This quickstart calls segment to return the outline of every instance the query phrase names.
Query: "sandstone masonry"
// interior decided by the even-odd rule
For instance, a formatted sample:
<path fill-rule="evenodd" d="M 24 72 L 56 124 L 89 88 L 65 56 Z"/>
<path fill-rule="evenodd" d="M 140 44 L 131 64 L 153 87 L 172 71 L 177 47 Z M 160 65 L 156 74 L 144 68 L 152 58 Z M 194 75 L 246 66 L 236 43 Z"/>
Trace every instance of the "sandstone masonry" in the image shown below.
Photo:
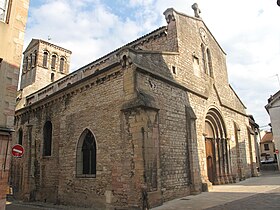
<path fill-rule="evenodd" d="M 15 142 L 21 140 L 27 152 L 22 159 L 15 159 L 13 163 L 13 183 L 17 196 L 24 199 L 93 207 L 97 209 L 125 208 L 130 209 L 142 209 L 159 205 L 168 200 L 191 194 L 199 193 L 213 184 L 223 184 L 237 181 L 256 175 L 254 135 L 251 131 L 245 107 L 228 83 L 228 79 L 224 52 L 200 17 L 191 17 L 169 8 L 164 13 L 167 25 L 148 34 L 56 81 L 26 97 L 26 103 L 24 108 L 17 110 L 15 123 L 17 133 L 23 133 L 15 138 Z"/>

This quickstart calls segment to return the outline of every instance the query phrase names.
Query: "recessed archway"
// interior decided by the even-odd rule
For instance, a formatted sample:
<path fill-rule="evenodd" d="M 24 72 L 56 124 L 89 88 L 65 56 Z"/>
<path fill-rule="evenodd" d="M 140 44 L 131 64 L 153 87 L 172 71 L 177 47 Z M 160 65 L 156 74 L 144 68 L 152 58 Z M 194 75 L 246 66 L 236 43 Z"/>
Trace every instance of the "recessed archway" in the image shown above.
<path fill-rule="evenodd" d="M 204 131 L 205 135 L 205 142 L 206 160 L 208 180 L 214 184 L 219 184 L 223 183 L 228 182 L 229 168 L 230 168 L 229 164 L 229 160 L 228 151 L 229 151 L 227 133 L 224 121 L 219 111 L 215 108 L 211 108 L 207 113 L 205 120 L 205 127 Z"/>

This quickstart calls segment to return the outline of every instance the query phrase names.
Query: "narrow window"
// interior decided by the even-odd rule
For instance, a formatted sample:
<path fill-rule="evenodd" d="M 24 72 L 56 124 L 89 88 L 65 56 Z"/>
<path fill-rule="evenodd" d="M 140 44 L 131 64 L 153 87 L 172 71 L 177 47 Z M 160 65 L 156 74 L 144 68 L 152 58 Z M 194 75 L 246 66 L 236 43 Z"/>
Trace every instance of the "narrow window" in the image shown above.
<path fill-rule="evenodd" d="M 20 128 L 18 132 L 18 144 L 22 145 L 23 137 L 23 132 L 21 128 Z"/>
<path fill-rule="evenodd" d="M 9 4 L 9 0 L 0 0 L 0 21 L 7 22 L 8 18 Z"/>
<path fill-rule="evenodd" d="M 83 174 L 96 174 L 96 148 L 94 138 L 91 132 L 88 132 L 85 137 L 82 148 L 83 160 Z"/>
<path fill-rule="evenodd" d="M 207 74 L 206 57 L 205 59 L 205 48 L 203 44 L 201 44 L 201 49 L 202 57 L 203 69 L 206 74 Z"/>
<path fill-rule="evenodd" d="M 213 76 L 212 61 L 211 54 L 209 49 L 206 50 L 207 54 L 207 58 L 208 64 L 209 74 L 212 78 Z"/>
<path fill-rule="evenodd" d="M 52 123 L 49 121 L 47 121 L 44 126 L 43 133 L 43 139 L 44 137 L 43 146 L 43 156 L 51 156 L 52 142 Z"/>
<path fill-rule="evenodd" d="M 56 55 L 52 55 L 51 68 L 54 69 L 55 69 L 56 61 Z"/>
<path fill-rule="evenodd" d="M 59 68 L 60 72 L 64 72 L 64 67 L 65 59 L 62 57 L 60 60 L 60 67 Z"/>
<path fill-rule="evenodd" d="M 33 61 L 32 59 L 33 63 L 32 61 L 32 67 L 35 67 L 37 63 L 37 51 L 36 51 L 32 54 L 33 56 Z"/>
<path fill-rule="evenodd" d="M 54 82 L 54 73 L 51 73 L 51 82 Z"/>
<path fill-rule="evenodd" d="M 44 52 L 43 57 L 43 67 L 47 68 L 48 56 L 48 52 Z"/>
<path fill-rule="evenodd" d="M 96 142 L 94 136 L 90 130 L 86 129 L 81 135 L 81 136 L 78 143 L 77 154 L 77 176 L 85 177 L 84 176 L 96 177 Z"/>
<path fill-rule="evenodd" d="M 265 151 L 269 150 L 269 144 L 264 144 L 264 149 Z"/>
<path fill-rule="evenodd" d="M 25 63 L 26 67 L 25 65 L 25 69 L 27 72 L 29 65 L 29 60 L 27 56 L 25 59 Z"/>
<path fill-rule="evenodd" d="M 30 70 L 32 68 L 33 60 L 33 54 L 31 53 L 29 57 L 30 57 L 29 68 Z"/>
<path fill-rule="evenodd" d="M 172 70 L 173 74 L 174 74 L 178 73 L 176 71 L 176 67 L 174 66 L 172 66 Z"/>

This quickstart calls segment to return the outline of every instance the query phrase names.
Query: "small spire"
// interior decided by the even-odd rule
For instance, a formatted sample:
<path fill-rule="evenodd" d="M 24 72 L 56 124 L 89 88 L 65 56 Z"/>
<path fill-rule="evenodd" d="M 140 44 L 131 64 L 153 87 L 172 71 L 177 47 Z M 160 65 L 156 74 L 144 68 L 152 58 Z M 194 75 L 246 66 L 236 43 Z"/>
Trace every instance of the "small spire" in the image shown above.
<path fill-rule="evenodd" d="M 195 3 L 192 5 L 192 9 L 194 10 L 194 16 L 198 18 L 201 18 L 199 14 L 201 13 L 201 10 L 199 8 L 197 3 Z"/>

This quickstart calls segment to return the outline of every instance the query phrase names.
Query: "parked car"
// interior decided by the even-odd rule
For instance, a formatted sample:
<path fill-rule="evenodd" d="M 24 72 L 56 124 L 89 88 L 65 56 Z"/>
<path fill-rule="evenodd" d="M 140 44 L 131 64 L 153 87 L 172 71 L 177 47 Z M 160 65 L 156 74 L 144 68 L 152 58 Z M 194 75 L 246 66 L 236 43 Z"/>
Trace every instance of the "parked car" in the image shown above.
<path fill-rule="evenodd" d="M 272 157 L 266 157 L 261 159 L 261 163 L 264 164 L 273 163 L 274 162 L 274 158 Z"/>

